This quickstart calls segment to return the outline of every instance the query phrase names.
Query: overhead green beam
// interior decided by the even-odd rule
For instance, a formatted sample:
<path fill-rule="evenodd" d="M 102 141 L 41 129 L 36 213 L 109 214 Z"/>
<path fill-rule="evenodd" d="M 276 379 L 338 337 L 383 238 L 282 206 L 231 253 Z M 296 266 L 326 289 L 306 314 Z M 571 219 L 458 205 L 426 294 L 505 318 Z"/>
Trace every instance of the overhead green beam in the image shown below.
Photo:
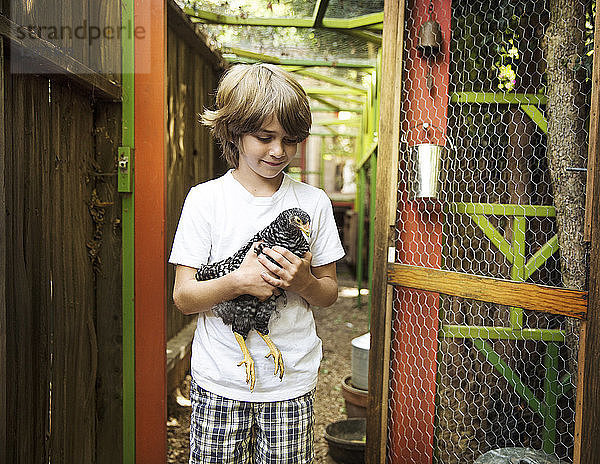
<path fill-rule="evenodd" d="M 309 87 L 305 87 L 305 91 L 310 95 L 340 96 L 357 95 L 363 95 L 363 92 L 358 90 L 346 88 L 345 89 L 329 88 Z"/>
<path fill-rule="evenodd" d="M 216 24 L 231 25 L 286 27 L 308 28 L 319 27 L 316 23 L 317 15 L 321 9 L 321 5 L 318 3 L 315 9 L 315 14 L 312 18 L 300 17 L 302 18 L 282 17 L 261 18 L 255 17 L 250 18 L 231 15 L 224 15 L 202 10 L 197 10 L 188 7 L 184 8 L 184 12 L 189 16 L 192 22 L 200 22 Z M 320 26 L 324 28 L 333 29 L 350 29 L 375 26 L 383 22 L 383 12 L 378 12 L 359 16 L 352 18 L 327 18 L 323 17 Z M 328 1 L 321 0 L 326 9 Z"/>
<path fill-rule="evenodd" d="M 342 107 L 340 105 L 333 103 L 329 102 L 329 101 L 324 99 L 317 95 L 309 95 L 310 98 L 315 100 L 327 106 L 336 111 L 342 111 Z"/>
<path fill-rule="evenodd" d="M 311 132 L 310 134 L 311 136 L 326 137 L 334 137 L 332 136 L 351 138 L 355 138 L 359 135 L 355 134 L 339 134 L 316 132 Z M 329 127 L 327 127 L 327 129 L 332 129 Z"/>
<path fill-rule="evenodd" d="M 262 54 L 233 47 L 226 47 L 224 50 L 224 57 L 227 61 L 250 62 L 254 62 L 258 61 L 282 65 L 313 67 L 328 67 L 347 68 L 372 69 L 376 66 L 366 61 L 358 62 L 328 61 L 324 60 L 282 59 L 274 56 Z M 237 56 L 227 56 L 228 52 Z M 250 59 L 245 61 L 243 58 Z"/>
<path fill-rule="evenodd" d="M 317 0 L 314 10 L 313 17 L 313 23 L 314 27 L 321 27 L 327 9 L 329 4 L 329 0 Z"/>
<path fill-rule="evenodd" d="M 382 45 L 382 35 L 374 32 L 362 29 L 352 29 L 350 30 L 342 30 L 343 33 L 362 39 L 375 44 L 375 45 L 380 46 Z"/>
<path fill-rule="evenodd" d="M 361 118 L 354 118 L 350 119 L 344 120 L 339 119 L 316 121 L 313 122 L 314 125 L 328 126 L 335 125 L 340 125 L 359 126 L 361 123 Z"/>
<path fill-rule="evenodd" d="M 309 70 L 305 70 L 301 69 L 296 71 L 296 74 L 298 74 L 318 80 L 339 86 L 348 88 L 353 89 L 365 94 L 367 93 L 367 89 L 360 85 L 346 80 L 329 76 Z"/>
<path fill-rule="evenodd" d="M 353 108 L 343 107 L 335 108 L 327 106 L 311 106 L 311 112 L 338 112 L 342 111 L 354 113 L 362 113 L 362 109 L 357 108 Z"/>
<path fill-rule="evenodd" d="M 291 72 L 291 73 L 299 71 L 299 70 L 308 69 L 307 67 L 303 66 L 289 66 L 285 65 L 280 67 L 286 71 Z"/>

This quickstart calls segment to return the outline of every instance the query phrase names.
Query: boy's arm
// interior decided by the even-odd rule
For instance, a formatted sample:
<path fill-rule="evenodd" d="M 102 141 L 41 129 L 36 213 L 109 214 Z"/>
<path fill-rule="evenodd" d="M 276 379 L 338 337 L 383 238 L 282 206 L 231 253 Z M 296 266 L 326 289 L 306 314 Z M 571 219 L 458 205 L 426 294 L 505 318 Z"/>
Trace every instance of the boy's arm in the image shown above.
<path fill-rule="evenodd" d="M 274 286 L 284 290 L 288 289 L 297 293 L 305 299 L 311 305 L 323 307 L 331 306 L 338 298 L 338 288 L 335 262 L 315 267 L 311 267 L 312 254 L 308 251 L 302 259 L 283 247 L 276 246 L 272 248 L 264 248 L 263 252 L 278 263 L 278 266 L 262 255 L 257 260 L 270 271 L 270 275 L 263 276 L 264 280 Z"/>
<path fill-rule="evenodd" d="M 317 281 L 310 285 L 303 291 L 299 293 L 309 304 L 321 307 L 327 307 L 332 305 L 337 301 L 338 295 L 338 286 L 336 270 L 336 262 L 316 267 L 311 267 L 311 272 Z"/>
<path fill-rule="evenodd" d="M 173 293 L 173 300 L 178 309 L 185 314 L 193 314 L 207 311 L 217 304 L 222 302 L 231 300 L 243 294 L 251 294 L 262 300 L 280 292 L 277 288 L 267 282 L 261 275 L 268 275 L 268 271 L 259 263 L 252 246 L 239 268 L 221 277 L 205 281 L 196 281 L 195 276 L 197 269 L 179 264 L 176 268 L 175 281 Z"/>

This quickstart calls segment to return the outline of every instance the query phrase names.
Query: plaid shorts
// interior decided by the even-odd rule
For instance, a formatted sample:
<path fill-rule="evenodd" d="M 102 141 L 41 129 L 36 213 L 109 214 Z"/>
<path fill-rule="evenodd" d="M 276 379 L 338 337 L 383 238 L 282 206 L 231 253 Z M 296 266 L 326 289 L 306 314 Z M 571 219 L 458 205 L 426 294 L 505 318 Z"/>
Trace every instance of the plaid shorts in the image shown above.
<path fill-rule="evenodd" d="M 192 407 L 190 433 L 190 457 L 189 464 L 225 463 L 282 464 L 301 464 L 312 463 L 314 458 L 314 433 L 313 429 L 314 419 L 313 408 L 314 390 L 302 396 L 288 400 L 272 402 L 248 402 L 228 399 L 202 389 L 192 379 L 191 392 Z"/>

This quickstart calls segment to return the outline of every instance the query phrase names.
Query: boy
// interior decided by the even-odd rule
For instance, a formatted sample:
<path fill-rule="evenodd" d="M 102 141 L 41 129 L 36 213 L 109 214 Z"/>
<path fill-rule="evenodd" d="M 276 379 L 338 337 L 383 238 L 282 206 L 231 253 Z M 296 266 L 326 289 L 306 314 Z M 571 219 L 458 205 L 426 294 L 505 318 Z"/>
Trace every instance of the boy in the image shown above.
<path fill-rule="evenodd" d="M 337 300 L 336 261 L 344 255 L 333 217 L 331 203 L 323 191 L 291 179 L 283 171 L 296 153 L 297 144 L 308 137 L 311 123 L 310 110 L 306 93 L 291 76 L 272 64 L 234 65 L 224 76 L 219 85 L 215 111 L 205 111 L 202 119 L 222 145 L 225 158 L 232 169 L 219 178 L 193 187 L 186 198 L 169 261 L 177 266 L 173 297 L 176 305 L 185 314 L 200 313 L 192 347 L 192 411 L 190 441 L 190 463 L 310 463 L 313 459 L 313 400 L 321 354 L 321 340 L 317 337 L 310 305 L 327 307 Z M 255 331 L 248 335 L 246 345 L 255 361 L 256 385 L 249 390 L 240 360 L 240 349 L 229 326 L 210 311 L 214 305 L 247 293 L 265 301 L 282 290 L 286 291 L 286 299 L 278 298 L 278 312 L 272 316 L 269 325 L 270 335 L 285 359 L 285 374 L 282 380 L 273 375 L 273 362 L 264 358 L 265 344 Z M 294 207 L 301 208 L 311 216 L 310 251 L 301 258 L 281 247 L 265 248 L 264 255 L 257 256 L 251 249 L 238 269 L 222 277 L 200 282 L 195 279 L 196 269 L 201 265 L 218 261 L 230 256 L 282 211 Z"/>

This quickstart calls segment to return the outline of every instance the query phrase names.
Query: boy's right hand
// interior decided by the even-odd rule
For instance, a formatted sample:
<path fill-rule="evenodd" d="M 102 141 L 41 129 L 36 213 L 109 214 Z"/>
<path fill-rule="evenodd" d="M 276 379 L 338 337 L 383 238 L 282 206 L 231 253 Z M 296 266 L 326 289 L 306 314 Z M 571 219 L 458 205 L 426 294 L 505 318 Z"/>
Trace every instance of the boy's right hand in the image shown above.
<path fill-rule="evenodd" d="M 261 275 L 273 275 L 259 261 L 257 255 L 254 250 L 256 246 L 259 242 L 254 242 L 246 255 L 239 268 L 232 272 L 236 274 L 240 294 L 247 294 L 252 295 L 263 301 L 274 295 L 278 295 L 280 291 L 278 288 L 266 282 Z"/>

